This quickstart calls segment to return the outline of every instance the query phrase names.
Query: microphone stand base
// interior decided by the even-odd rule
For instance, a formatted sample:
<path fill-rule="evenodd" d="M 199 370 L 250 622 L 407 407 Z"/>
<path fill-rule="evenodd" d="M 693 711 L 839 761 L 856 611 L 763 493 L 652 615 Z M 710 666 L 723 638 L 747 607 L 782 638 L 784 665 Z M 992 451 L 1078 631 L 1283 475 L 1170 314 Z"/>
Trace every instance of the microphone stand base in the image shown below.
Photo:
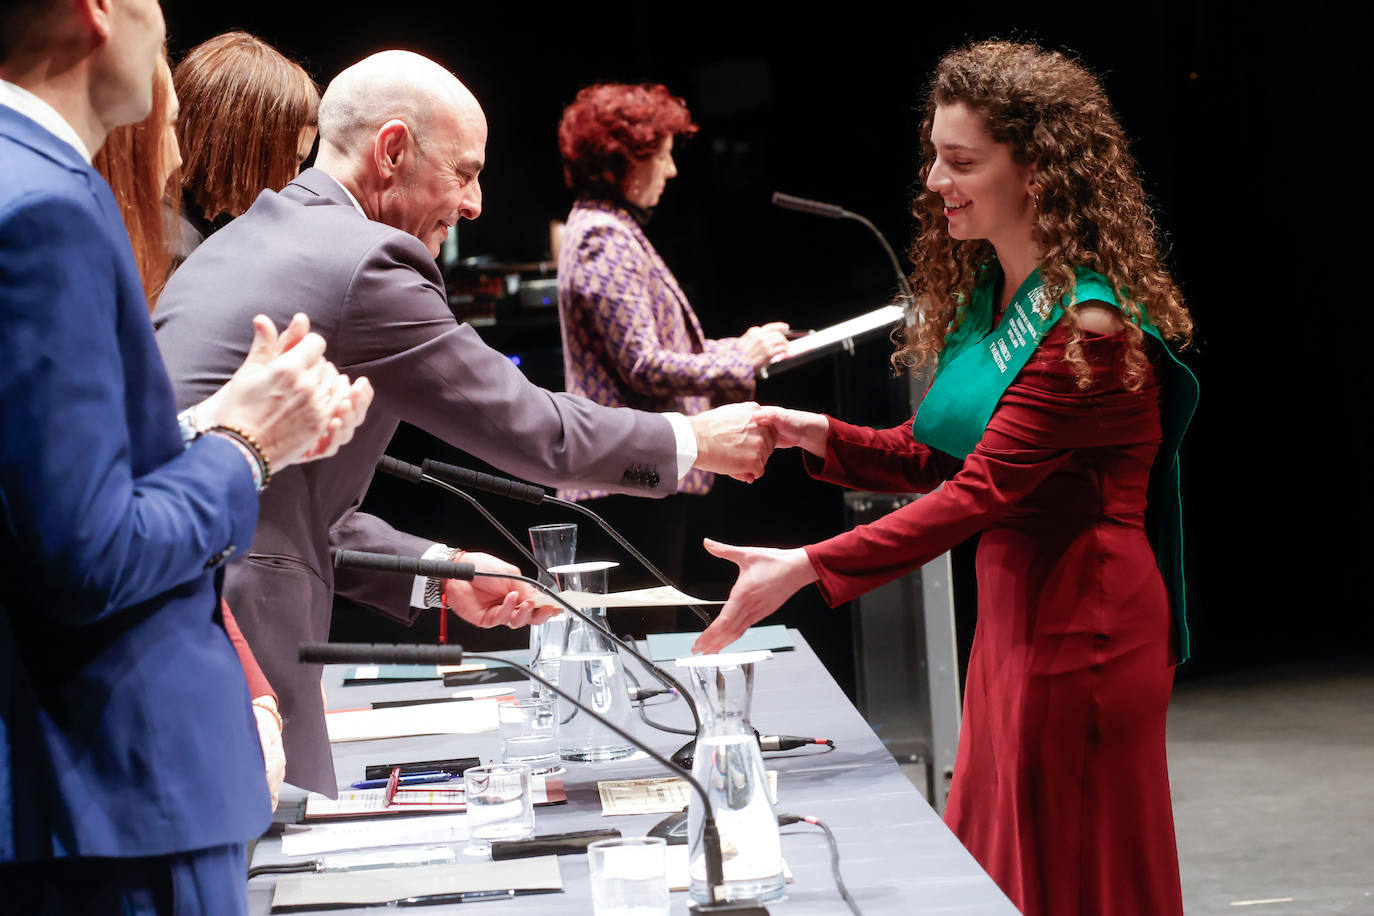
<path fill-rule="evenodd" d="M 685 810 L 668 816 L 649 830 L 648 836 L 663 838 L 667 845 L 683 845 L 687 844 L 688 818 L 687 811 Z"/>
<path fill-rule="evenodd" d="M 691 771 L 693 767 L 695 746 L 697 740 L 694 736 L 675 752 L 671 755 L 670 760 L 675 764 L 686 770 Z"/>

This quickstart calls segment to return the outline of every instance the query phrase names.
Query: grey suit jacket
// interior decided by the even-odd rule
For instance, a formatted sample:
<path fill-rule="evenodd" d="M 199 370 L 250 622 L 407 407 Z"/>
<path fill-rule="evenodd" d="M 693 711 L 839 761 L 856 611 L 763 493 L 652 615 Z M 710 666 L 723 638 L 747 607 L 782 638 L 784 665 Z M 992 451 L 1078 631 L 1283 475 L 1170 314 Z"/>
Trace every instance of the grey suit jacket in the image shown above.
<path fill-rule="evenodd" d="M 397 532 L 379 519 L 355 511 L 400 420 L 405 420 L 511 474 L 550 486 L 591 485 L 615 491 L 658 496 L 674 491 L 677 453 L 670 423 L 660 415 L 600 406 L 577 396 L 548 392 L 531 384 L 506 358 L 484 345 L 471 327 L 454 321 L 435 260 L 415 237 L 361 216 L 332 177 L 311 168 L 279 193 L 265 191 L 246 213 L 204 241 L 173 276 L 160 299 L 153 321 L 180 409 L 198 402 L 218 388 L 242 362 L 251 341 L 251 317 L 261 311 L 283 328 L 295 311 L 303 311 L 328 344 L 327 357 L 352 376 L 367 375 L 376 390 L 375 401 L 353 440 L 331 459 L 284 469 L 264 492 L 251 553 L 228 567 L 225 595 L 282 705 L 288 782 L 333 796 L 336 787 L 319 690 L 319 668 L 296 662 L 298 643 L 327 640 L 333 592 L 405 621 L 413 620 L 409 577 L 339 571 L 337 580 L 328 556 L 331 546 L 417 556 L 432 542 Z"/>

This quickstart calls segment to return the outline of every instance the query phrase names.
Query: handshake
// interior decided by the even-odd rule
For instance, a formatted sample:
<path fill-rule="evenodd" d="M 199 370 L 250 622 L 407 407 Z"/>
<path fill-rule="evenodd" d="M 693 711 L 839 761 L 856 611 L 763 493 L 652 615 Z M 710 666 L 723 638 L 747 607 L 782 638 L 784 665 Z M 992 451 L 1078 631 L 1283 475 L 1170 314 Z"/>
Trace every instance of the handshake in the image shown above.
<path fill-rule="evenodd" d="M 799 446 L 818 456 L 824 455 L 828 421 L 823 415 L 770 406 L 761 406 L 753 402 L 743 402 L 719 407 L 688 418 L 696 437 L 699 451 L 694 468 L 728 475 L 749 484 L 763 475 L 766 464 L 774 449 Z"/>

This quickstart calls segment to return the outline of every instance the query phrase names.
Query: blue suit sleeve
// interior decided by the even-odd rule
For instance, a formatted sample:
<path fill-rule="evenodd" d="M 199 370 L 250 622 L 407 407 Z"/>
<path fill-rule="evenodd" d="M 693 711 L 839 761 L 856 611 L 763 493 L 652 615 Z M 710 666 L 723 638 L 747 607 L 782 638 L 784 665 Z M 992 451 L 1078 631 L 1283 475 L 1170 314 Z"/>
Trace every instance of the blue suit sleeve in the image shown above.
<path fill-rule="evenodd" d="M 247 463 L 230 442 L 207 436 L 182 452 L 155 424 L 175 424 L 170 392 L 145 316 L 121 304 L 121 284 L 132 261 L 90 199 L 39 192 L 17 200 L 0 218 L 0 502 L 6 538 L 30 577 L 29 588 L 52 619 L 70 624 L 90 623 L 188 582 L 234 551 L 248 548 L 256 521 L 257 501 Z"/>

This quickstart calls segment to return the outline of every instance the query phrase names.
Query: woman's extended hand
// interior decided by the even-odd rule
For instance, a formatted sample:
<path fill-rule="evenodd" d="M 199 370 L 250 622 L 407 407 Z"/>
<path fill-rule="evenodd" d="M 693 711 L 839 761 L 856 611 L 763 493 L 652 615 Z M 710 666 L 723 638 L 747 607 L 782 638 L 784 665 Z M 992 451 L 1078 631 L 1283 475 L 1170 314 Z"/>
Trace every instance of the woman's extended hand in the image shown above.
<path fill-rule="evenodd" d="M 829 420 L 825 415 L 773 406 L 763 406 L 756 412 L 755 421 L 760 427 L 771 429 L 777 436 L 775 448 L 801 447 L 808 452 L 819 457 L 824 457 L 826 439 L 829 433 Z"/>
<path fill-rule="evenodd" d="M 748 628 L 774 612 L 796 591 L 818 578 L 804 549 L 786 549 L 755 547 L 737 547 L 705 539 L 702 543 L 709 553 L 738 564 L 741 572 L 720 614 L 692 646 L 695 653 L 712 653 L 720 651 L 741 637 Z"/>

